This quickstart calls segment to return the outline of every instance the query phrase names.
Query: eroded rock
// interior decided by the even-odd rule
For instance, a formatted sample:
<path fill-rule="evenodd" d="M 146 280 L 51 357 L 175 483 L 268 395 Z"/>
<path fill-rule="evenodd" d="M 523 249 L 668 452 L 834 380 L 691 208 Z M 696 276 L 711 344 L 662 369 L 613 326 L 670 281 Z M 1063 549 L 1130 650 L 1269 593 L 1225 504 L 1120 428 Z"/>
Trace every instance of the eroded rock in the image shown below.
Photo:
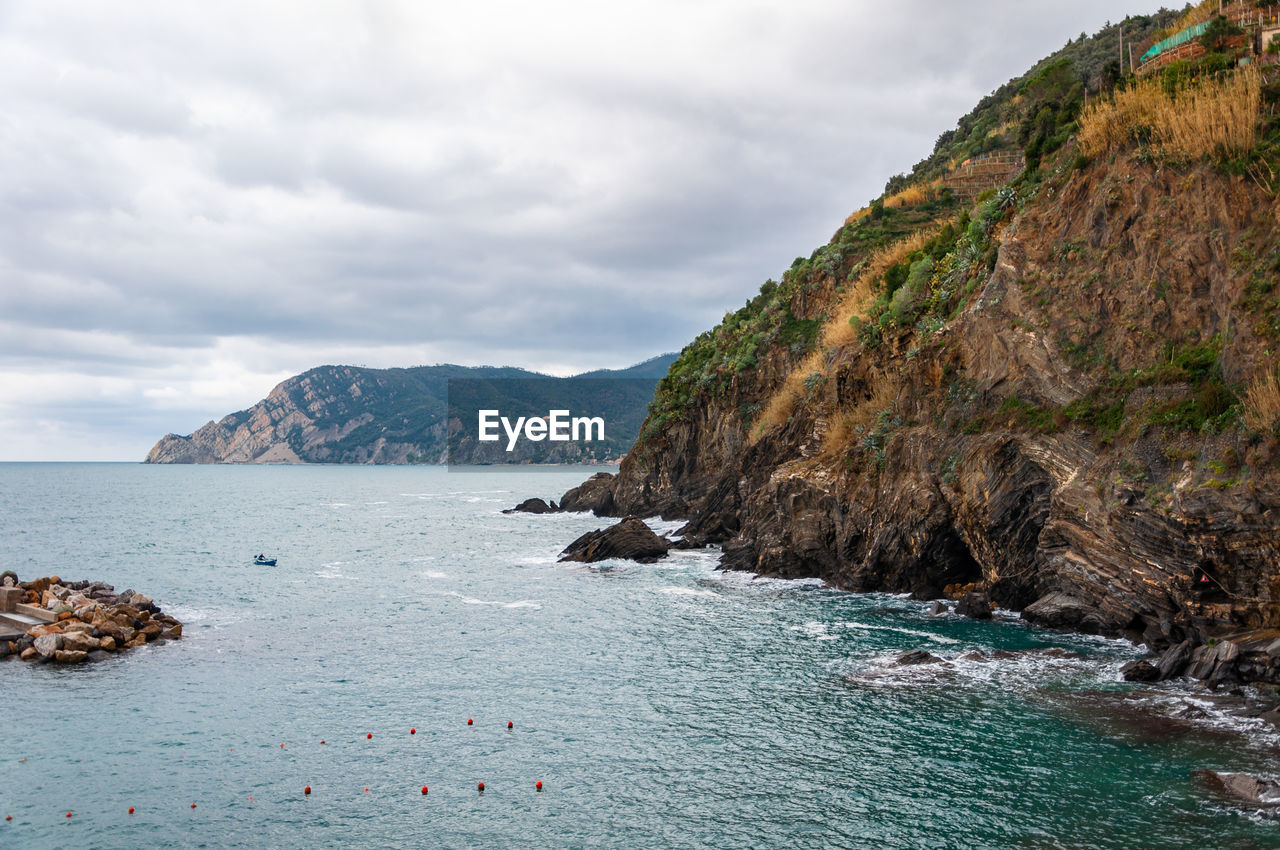
<path fill-rule="evenodd" d="M 633 560 L 643 563 L 651 563 L 665 556 L 671 547 L 671 542 L 655 533 L 641 520 L 635 517 L 628 517 L 611 527 L 586 533 L 569 545 L 561 554 L 560 562 L 568 561 L 592 563 L 614 558 Z"/>

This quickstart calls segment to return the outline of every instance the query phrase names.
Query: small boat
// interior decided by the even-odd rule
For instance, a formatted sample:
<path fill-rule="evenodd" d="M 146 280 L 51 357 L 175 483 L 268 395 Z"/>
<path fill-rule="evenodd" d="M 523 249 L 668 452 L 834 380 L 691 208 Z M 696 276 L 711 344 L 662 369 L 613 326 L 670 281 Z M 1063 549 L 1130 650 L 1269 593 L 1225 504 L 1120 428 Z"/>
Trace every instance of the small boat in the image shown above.
<path fill-rule="evenodd" d="M 269 558 L 263 555 L 259 555 L 254 558 L 253 565 L 264 566 L 276 566 L 277 562 L 277 559 L 273 557 Z"/>

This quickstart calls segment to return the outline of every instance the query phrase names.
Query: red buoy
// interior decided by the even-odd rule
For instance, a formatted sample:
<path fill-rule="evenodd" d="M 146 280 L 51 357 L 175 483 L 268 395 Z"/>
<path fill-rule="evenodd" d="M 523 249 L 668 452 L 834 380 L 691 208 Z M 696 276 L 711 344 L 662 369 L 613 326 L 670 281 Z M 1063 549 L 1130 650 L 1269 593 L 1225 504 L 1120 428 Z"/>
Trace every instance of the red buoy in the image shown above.
<path fill-rule="evenodd" d="M 411 728 L 410 733 L 411 735 L 415 735 L 416 733 L 416 728 Z"/>
<path fill-rule="evenodd" d="M 248 799 L 248 801 L 252 802 L 254 799 L 251 795 Z"/>
<path fill-rule="evenodd" d="M 284 749 L 286 744 L 282 743 L 280 744 L 280 748 Z"/>
<path fill-rule="evenodd" d="M 483 782 L 482 781 L 478 783 L 478 790 L 479 792 L 483 792 L 485 790 L 485 786 Z"/>
<path fill-rule="evenodd" d="M 512 730 L 513 726 L 513 722 L 509 721 L 508 720 L 507 728 Z"/>
<path fill-rule="evenodd" d="M 542 791 L 542 783 L 540 780 L 536 782 L 535 786 L 537 791 L 540 792 Z"/>
<path fill-rule="evenodd" d="M 70 818 L 72 817 L 72 813 L 71 812 L 67 812 L 65 816 L 66 818 Z"/>
<path fill-rule="evenodd" d="M 366 737 L 367 739 L 371 739 L 372 738 L 372 734 L 371 733 L 367 733 Z"/>
<path fill-rule="evenodd" d="M 421 794 L 423 795 L 427 795 L 428 793 L 428 788 L 425 784 L 421 789 Z"/>
<path fill-rule="evenodd" d="M 473 722 L 472 718 L 468 718 L 467 723 L 468 725 L 472 725 L 474 723 Z"/>
<path fill-rule="evenodd" d="M 134 814 L 134 809 L 133 807 L 129 807 L 128 812 L 130 815 Z"/>
<path fill-rule="evenodd" d="M 367 787 L 366 786 L 363 790 L 364 793 L 368 793 L 369 792 L 369 788 Z"/>
<path fill-rule="evenodd" d="M 10 821 L 12 820 L 12 816 L 7 814 L 5 819 L 6 821 Z"/>
<path fill-rule="evenodd" d="M 304 794 L 306 795 L 310 795 L 311 793 L 311 786 L 308 785 L 304 787 Z"/>
<path fill-rule="evenodd" d="M 323 739 L 319 742 L 323 745 L 327 742 Z"/>
<path fill-rule="evenodd" d="M 193 809 L 197 808 L 196 803 L 195 804 L 194 802 L 190 804 L 190 808 Z"/>

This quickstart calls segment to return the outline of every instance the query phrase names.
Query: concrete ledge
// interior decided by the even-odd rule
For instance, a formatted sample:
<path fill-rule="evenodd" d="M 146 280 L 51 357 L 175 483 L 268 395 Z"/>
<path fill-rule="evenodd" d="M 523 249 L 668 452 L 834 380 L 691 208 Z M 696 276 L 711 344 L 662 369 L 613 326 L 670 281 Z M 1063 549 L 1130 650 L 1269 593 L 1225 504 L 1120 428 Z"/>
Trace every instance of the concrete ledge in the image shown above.
<path fill-rule="evenodd" d="M 14 606 L 14 612 L 33 617 L 47 623 L 57 622 L 57 615 L 46 609 L 36 606 L 23 603 L 20 603 Z"/>

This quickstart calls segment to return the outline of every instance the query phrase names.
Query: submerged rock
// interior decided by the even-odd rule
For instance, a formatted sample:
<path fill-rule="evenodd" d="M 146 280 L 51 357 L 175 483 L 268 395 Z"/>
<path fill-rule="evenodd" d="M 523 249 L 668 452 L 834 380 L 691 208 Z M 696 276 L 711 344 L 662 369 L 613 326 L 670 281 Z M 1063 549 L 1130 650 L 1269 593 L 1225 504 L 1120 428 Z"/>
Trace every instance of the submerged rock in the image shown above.
<path fill-rule="evenodd" d="M 902 654 L 893 662 L 897 666 L 910 666 L 928 664 L 942 663 L 944 660 L 924 650 L 912 650 Z"/>
<path fill-rule="evenodd" d="M 1241 803 L 1253 808 L 1266 810 L 1273 816 L 1280 811 L 1280 782 L 1273 778 L 1257 776 L 1251 774 L 1218 772 L 1213 770 L 1202 770 L 1195 773 L 1196 778 L 1212 790 L 1237 803 Z"/>
<path fill-rule="evenodd" d="M 617 524 L 606 529 L 589 532 L 581 536 L 567 547 L 561 554 L 560 561 L 592 563 L 613 558 L 634 560 L 643 563 L 651 563 L 666 555 L 672 545 L 670 541 L 657 535 L 641 520 L 635 517 L 626 517 Z"/>

